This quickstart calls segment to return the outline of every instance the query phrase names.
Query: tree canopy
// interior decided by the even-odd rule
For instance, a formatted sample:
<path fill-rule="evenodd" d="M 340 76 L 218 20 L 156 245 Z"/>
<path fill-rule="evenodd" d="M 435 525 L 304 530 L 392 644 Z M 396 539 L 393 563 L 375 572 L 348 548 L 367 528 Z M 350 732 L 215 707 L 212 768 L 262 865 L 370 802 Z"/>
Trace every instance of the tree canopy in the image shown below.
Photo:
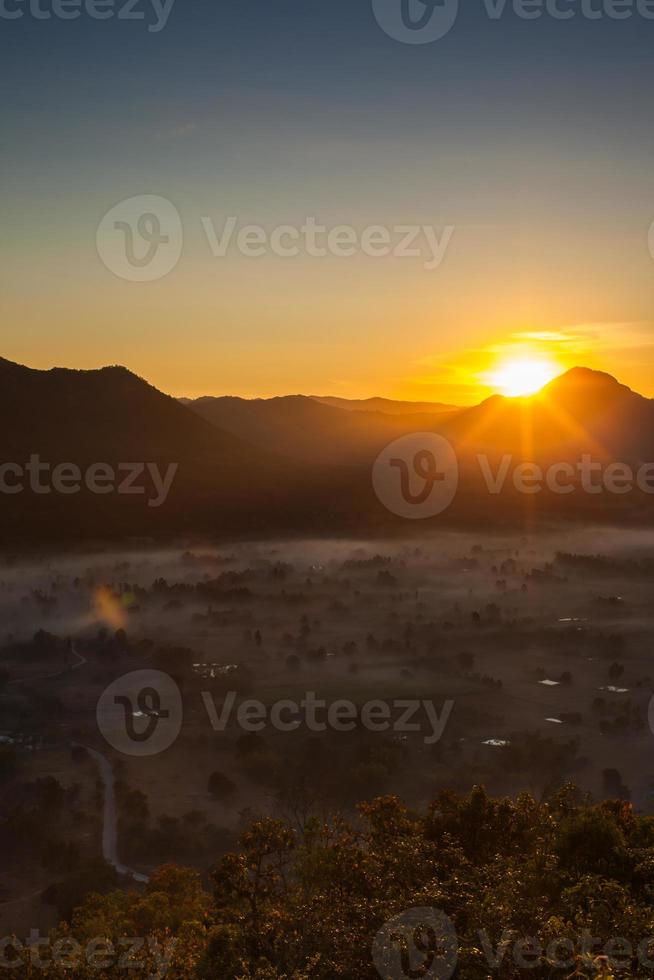
<path fill-rule="evenodd" d="M 83 946 L 99 936 L 111 940 L 117 950 L 124 936 L 142 937 L 145 943 L 131 954 L 155 976 L 209 980 L 315 980 L 454 976 L 472 980 L 494 977 L 645 977 L 654 967 L 654 888 L 654 818 L 637 815 L 624 800 L 592 804 L 569 785 L 540 802 L 529 796 L 493 799 L 479 786 L 464 796 L 444 791 L 424 813 L 411 811 L 396 797 L 382 797 L 359 806 L 357 818 L 309 819 L 303 830 L 269 816 L 255 821 L 243 832 L 238 850 L 219 858 L 204 883 L 196 871 L 170 866 L 157 870 L 143 890 L 118 890 L 90 895 L 51 939 L 73 938 Z M 47 976 L 89 978 L 99 973 L 84 960 L 71 967 L 54 966 Z M 455 938 L 448 958 L 434 921 L 449 922 Z M 101 975 L 112 978 L 126 974 L 109 956 Z"/>

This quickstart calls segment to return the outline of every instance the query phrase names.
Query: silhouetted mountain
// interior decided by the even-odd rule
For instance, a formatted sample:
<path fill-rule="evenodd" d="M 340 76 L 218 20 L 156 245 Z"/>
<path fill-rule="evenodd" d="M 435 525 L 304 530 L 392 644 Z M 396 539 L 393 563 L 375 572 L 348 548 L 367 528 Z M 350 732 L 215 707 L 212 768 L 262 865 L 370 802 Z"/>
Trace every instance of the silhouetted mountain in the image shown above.
<path fill-rule="evenodd" d="M 441 431 L 464 452 L 511 453 L 538 462 L 567 459 L 588 452 L 601 461 L 639 462 L 654 460 L 654 401 L 637 394 L 608 374 L 583 368 L 574 368 L 555 379 L 536 395 L 529 398 L 509 398 L 495 396 L 444 421 Z"/>
<path fill-rule="evenodd" d="M 0 461 L 13 464 L 4 481 L 11 488 L 22 482 L 24 489 L 18 493 L 0 492 L 0 529 L 5 539 L 62 536 L 110 537 L 116 534 L 147 535 L 199 530 L 220 534 L 294 527 L 313 517 L 313 485 L 324 485 L 324 476 L 275 458 L 266 447 L 255 447 L 210 423 L 121 366 L 89 371 L 58 369 L 39 371 L 0 359 L 0 409 L 5 422 L 0 439 Z M 172 465 L 176 469 L 170 492 L 161 506 L 148 506 L 155 492 L 148 485 L 148 469 L 121 492 L 90 493 L 83 480 L 79 493 L 34 492 L 25 473 L 20 477 L 12 467 L 23 469 L 33 455 L 50 468 L 70 462 L 84 474 L 97 463 L 110 466 L 116 475 L 114 486 L 124 483 L 131 464 L 155 464 L 164 475 Z M 50 475 L 45 471 L 38 480 L 46 487 Z"/>
<path fill-rule="evenodd" d="M 401 401 L 378 397 L 373 397 L 366 399 L 349 399 L 331 396 L 310 396 L 314 400 L 326 405 L 351 411 L 381 412 L 387 414 L 439 414 L 461 410 L 456 406 L 435 402 L 423 402 Z"/>
<path fill-rule="evenodd" d="M 24 452 L 26 448 L 61 459 L 66 450 L 73 450 L 77 456 L 99 459 L 99 450 L 114 459 L 174 458 L 204 455 L 218 450 L 228 457 L 242 452 L 237 440 L 225 433 L 219 434 L 215 428 L 187 411 L 176 399 L 164 394 L 123 367 L 117 366 L 88 371 L 57 368 L 46 371 L 31 369 L 0 358 L 0 408 L 5 419 L 11 419 L 11 426 L 5 427 L 0 437 L 0 448 L 4 455 Z"/>
<path fill-rule="evenodd" d="M 448 510 L 447 519 L 466 523 L 472 520 L 508 521 L 538 514 L 562 515 L 579 519 L 609 520 L 648 519 L 654 498 L 638 490 L 627 495 L 585 492 L 577 464 L 588 454 L 595 464 L 623 463 L 636 470 L 640 464 L 654 460 L 654 402 L 635 393 L 609 375 L 584 368 L 574 368 L 553 381 L 531 398 L 510 398 L 496 395 L 471 408 L 427 414 L 393 414 L 340 408 L 300 396 L 250 401 L 236 398 L 200 399 L 189 406 L 222 428 L 258 446 L 309 463 L 347 464 L 355 468 L 353 499 L 372 499 L 365 515 L 382 526 L 390 520 L 378 507 L 365 483 L 377 454 L 394 439 L 412 432 L 436 432 L 446 437 L 455 449 L 461 474 L 456 499 Z M 545 470 L 554 463 L 566 463 L 574 469 L 575 495 L 554 493 L 546 484 L 535 494 L 517 492 L 512 474 L 521 463 L 533 463 Z M 508 466 L 499 494 L 490 494 L 485 473 L 499 474 L 503 465 Z M 484 471 L 478 458 L 486 460 Z"/>
<path fill-rule="evenodd" d="M 63 369 L 37 371 L 0 359 L 0 404 L 5 422 L 0 440 L 0 463 L 11 464 L 3 473 L 5 487 L 0 494 L 0 532 L 5 540 L 32 541 L 55 537 L 66 539 L 206 533 L 222 537 L 247 535 L 407 533 L 410 528 L 474 523 L 487 527 L 553 516 L 584 520 L 650 521 L 654 498 L 646 493 L 557 495 L 545 490 L 534 495 L 517 492 L 510 474 L 522 461 L 541 465 L 568 460 L 573 467 L 585 452 L 604 466 L 614 462 L 635 465 L 654 460 L 654 401 L 642 397 L 608 375 L 580 368 L 567 372 L 529 400 L 495 396 L 470 409 L 417 414 L 346 409 L 301 396 L 249 401 L 237 398 L 204 398 L 185 404 L 164 394 L 121 366 L 86 372 Z M 430 525 L 395 518 L 376 500 L 370 470 L 380 451 L 401 435 L 437 431 L 455 447 L 460 471 L 459 487 L 453 504 Z M 107 464 L 116 475 L 113 490 L 91 492 L 87 485 L 76 491 L 49 493 L 27 485 L 24 468 L 33 455 L 52 468 L 68 462 L 84 474 L 97 464 Z M 507 457 L 511 468 L 499 494 L 491 494 L 480 470 L 479 455 L 494 469 Z M 174 479 L 167 493 L 155 496 L 146 464 L 151 464 L 162 477 L 174 466 Z M 121 493 L 113 492 L 124 478 L 120 468 L 141 465 L 139 478 Z M 21 471 L 24 489 L 19 493 L 8 492 L 18 484 Z"/>
<path fill-rule="evenodd" d="M 188 402 L 188 407 L 219 428 L 257 446 L 297 460 L 326 464 L 371 464 L 379 451 L 393 439 L 415 431 L 436 431 L 446 436 L 464 458 L 474 453 L 513 454 L 518 458 L 542 463 L 590 452 L 599 460 L 640 461 L 654 459 L 654 401 L 638 395 L 607 374 L 576 367 L 552 381 L 538 395 L 528 398 L 510 398 L 496 395 L 471 408 L 422 413 L 345 410 L 304 395 L 252 400 L 231 397 L 203 398 Z"/>
<path fill-rule="evenodd" d="M 234 397 L 206 397 L 187 402 L 187 406 L 218 427 L 252 443 L 293 459 L 322 465 L 369 464 L 388 442 L 408 432 L 433 428 L 440 418 L 440 412 L 427 415 L 348 410 L 325 404 L 311 397 L 297 395 L 276 398 L 248 400 Z"/>

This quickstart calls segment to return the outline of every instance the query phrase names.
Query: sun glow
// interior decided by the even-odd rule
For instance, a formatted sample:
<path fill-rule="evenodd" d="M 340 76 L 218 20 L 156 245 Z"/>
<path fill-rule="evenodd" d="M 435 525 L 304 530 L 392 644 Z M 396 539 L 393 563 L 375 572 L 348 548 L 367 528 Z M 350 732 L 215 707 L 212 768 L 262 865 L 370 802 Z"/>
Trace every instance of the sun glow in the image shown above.
<path fill-rule="evenodd" d="M 499 365 L 496 369 L 489 374 L 489 383 L 507 397 L 515 397 L 526 396 L 536 393 L 558 375 L 562 369 L 552 361 L 526 357 L 508 361 Z"/>

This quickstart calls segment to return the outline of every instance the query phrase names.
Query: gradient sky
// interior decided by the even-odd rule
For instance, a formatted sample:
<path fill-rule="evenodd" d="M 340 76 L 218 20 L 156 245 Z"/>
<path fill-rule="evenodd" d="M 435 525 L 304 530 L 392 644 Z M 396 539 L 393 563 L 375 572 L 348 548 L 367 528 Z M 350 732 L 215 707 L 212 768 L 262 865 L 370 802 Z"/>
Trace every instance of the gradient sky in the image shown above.
<path fill-rule="evenodd" d="M 238 394 L 250 397 L 296 392 L 474 402 L 493 388 L 487 379 L 495 364 L 524 351 L 541 351 L 565 367 L 580 363 L 609 371 L 643 393 L 654 396 L 654 262 L 647 246 L 654 215 L 654 129 L 651 123 L 651 94 L 654 89 L 654 20 L 521 20 L 509 9 L 499 21 L 490 21 L 480 0 L 466 0 L 453 31 L 435 44 L 403 45 L 382 32 L 367 0 L 177 0 L 165 30 L 152 34 L 141 21 L 0 20 L 0 75 L 3 85 L 2 127 L 1 355 L 37 367 L 93 367 L 120 362 L 173 395 Z M 229 214 L 269 229 L 313 216 L 329 225 L 452 224 L 453 236 L 442 267 L 428 272 L 417 259 L 212 256 L 199 219 L 207 215 L 219 229 Z M 95 233 L 102 216 L 120 200 L 141 194 L 163 195 L 177 206 L 185 226 L 182 260 L 166 278 L 152 283 L 123 282 L 104 267 L 96 252 Z"/>

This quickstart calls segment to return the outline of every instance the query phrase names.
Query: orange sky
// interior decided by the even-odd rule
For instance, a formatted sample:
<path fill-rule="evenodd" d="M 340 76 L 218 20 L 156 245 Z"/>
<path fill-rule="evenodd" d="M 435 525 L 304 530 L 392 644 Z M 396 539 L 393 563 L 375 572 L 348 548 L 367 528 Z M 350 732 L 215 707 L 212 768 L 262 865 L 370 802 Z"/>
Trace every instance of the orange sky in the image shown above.
<path fill-rule="evenodd" d="M 641 393 L 654 397 L 653 262 L 644 237 L 635 231 L 623 239 L 618 261 L 615 242 L 590 236 L 578 227 L 562 239 L 543 225 L 527 250 L 514 227 L 457 227 L 441 267 L 428 271 L 420 260 L 364 256 L 286 259 L 268 255 L 256 260 L 237 253 L 216 260 L 200 232 L 189 236 L 177 268 L 156 282 L 122 281 L 102 264 L 95 249 L 96 224 L 105 211 L 105 196 L 74 215 L 50 214 L 52 235 L 26 225 L 0 245 L 0 260 L 4 272 L 0 311 L 4 328 L 0 355 L 39 368 L 58 366 L 85 368 L 121 363 L 172 395 L 228 394 L 255 398 L 295 393 L 355 397 L 376 396 L 471 405 L 495 390 L 488 378 L 503 361 L 537 356 L 566 368 L 581 365 L 609 372 Z"/>
<path fill-rule="evenodd" d="M 483 4 L 473 5 L 446 39 L 427 45 L 400 44 L 380 29 L 369 3 L 281 4 L 216 3 L 178 4 L 167 28 L 154 34 L 136 24 L 111 26 L 82 17 L 66 26 L 25 17 L 5 25 L 14 39 L 3 54 L 10 98 L 4 107 L 0 320 L 0 355 L 35 367 L 124 365 L 173 395 L 232 394 L 250 397 L 297 393 L 390 397 L 467 404 L 489 395 L 498 363 L 539 356 L 566 368 L 578 364 L 607 371 L 635 389 L 654 397 L 654 196 L 652 192 L 651 39 L 642 19 L 523 20 L 509 15 L 490 25 Z M 426 255 L 314 254 L 306 246 L 293 258 L 271 251 L 253 258 L 234 246 L 217 256 L 205 234 L 208 220 L 218 236 L 230 218 L 274 232 L 314 220 L 330 229 L 383 230 L 414 226 L 450 236 L 440 264 L 431 267 Z M 144 195 L 162 196 L 180 214 L 180 259 L 164 278 L 148 282 L 125 281 L 106 266 L 97 247 L 98 228 L 117 204 Z"/>
<path fill-rule="evenodd" d="M 510 381 L 512 364 L 526 362 L 542 367 L 545 379 L 579 364 L 614 374 L 619 380 L 651 398 L 654 394 L 651 368 L 652 350 L 646 324 L 597 324 L 557 330 L 524 330 L 500 335 L 490 343 L 457 350 L 450 342 L 446 351 L 421 353 L 414 344 L 402 346 L 387 332 L 374 349 L 354 337 L 311 338 L 299 336 L 276 343 L 260 339 L 207 340 L 204 351 L 183 343 L 178 346 L 177 336 L 163 330 L 159 338 L 151 327 L 129 343 L 119 337 L 112 345 L 110 333 L 93 331 L 86 337 L 76 332 L 77 348 L 44 339 L 37 354 L 24 343 L 4 344 L 3 356 L 44 370 L 53 366 L 92 368 L 120 362 L 163 390 L 176 396 L 196 397 L 205 394 L 228 394 L 251 398 L 297 393 L 363 398 L 377 395 L 408 400 L 472 404 L 495 392 L 512 393 L 505 385 L 507 372 Z"/>

